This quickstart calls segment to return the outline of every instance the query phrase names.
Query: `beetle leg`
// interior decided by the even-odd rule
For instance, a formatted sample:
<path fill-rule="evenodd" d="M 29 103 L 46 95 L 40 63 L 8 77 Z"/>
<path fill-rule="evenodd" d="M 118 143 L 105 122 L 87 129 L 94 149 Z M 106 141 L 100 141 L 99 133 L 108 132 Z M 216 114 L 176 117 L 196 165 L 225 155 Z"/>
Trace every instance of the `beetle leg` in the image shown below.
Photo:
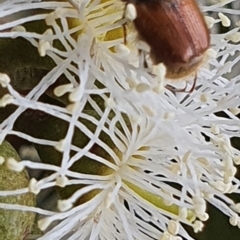
<path fill-rule="evenodd" d="M 192 93 L 196 86 L 197 76 L 196 74 L 194 80 L 194 81 L 192 86 L 190 90 L 186 90 L 187 86 L 187 82 L 186 85 L 184 88 L 178 89 L 175 88 L 169 85 L 167 85 L 164 87 L 173 92 L 181 92 L 188 93 Z"/>

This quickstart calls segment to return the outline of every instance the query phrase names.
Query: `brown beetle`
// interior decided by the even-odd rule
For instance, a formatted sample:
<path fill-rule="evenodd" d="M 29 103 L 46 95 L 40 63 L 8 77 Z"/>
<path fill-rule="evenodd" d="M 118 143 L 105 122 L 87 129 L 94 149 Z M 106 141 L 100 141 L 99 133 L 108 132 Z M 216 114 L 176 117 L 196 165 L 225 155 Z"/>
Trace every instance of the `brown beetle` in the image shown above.
<path fill-rule="evenodd" d="M 210 41 L 210 35 L 202 14 L 195 0 L 121 0 L 127 4 L 133 4 L 137 14 L 133 22 L 141 40 L 145 41 L 150 47 L 150 53 L 154 64 L 164 63 L 167 69 L 167 73 L 166 77 L 174 79 L 184 77 L 195 72 L 203 60 L 204 54 L 209 47 Z"/>

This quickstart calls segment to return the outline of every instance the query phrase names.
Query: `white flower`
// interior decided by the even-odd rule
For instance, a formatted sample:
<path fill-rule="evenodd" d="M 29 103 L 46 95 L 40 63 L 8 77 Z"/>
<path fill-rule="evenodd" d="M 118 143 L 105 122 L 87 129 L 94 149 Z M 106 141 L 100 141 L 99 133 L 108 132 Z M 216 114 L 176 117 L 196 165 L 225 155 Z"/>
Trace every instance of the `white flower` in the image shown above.
<path fill-rule="evenodd" d="M 116 239 L 120 240 L 149 239 L 192 239 L 181 224 L 185 223 L 193 228 L 195 232 L 201 231 L 205 222 L 209 217 L 206 207 L 208 201 L 229 217 L 231 224 L 240 226 L 238 206 L 225 193 L 239 193 L 239 180 L 235 178 L 236 169 L 235 164 L 239 164 L 239 150 L 233 147 L 230 141 L 232 137 L 239 137 L 240 133 L 239 107 L 240 103 L 240 77 L 233 72 L 230 80 L 225 76 L 239 63 L 239 26 L 223 34 L 215 33 L 211 35 L 211 46 L 214 51 L 210 50 L 206 65 L 198 71 L 196 89 L 191 93 L 174 93 L 162 87 L 167 84 L 180 88 L 184 87 L 185 81 L 173 82 L 163 78 L 165 69 L 160 65 L 155 69 L 156 75 L 149 74 L 141 63 L 142 56 L 138 56 L 138 46 L 135 31 L 130 31 L 127 37 L 129 44 L 124 46 L 122 30 L 124 3 L 116 0 L 94 1 L 14 1 L 7 0 L 0 3 L 0 12 L 2 19 L 0 27 L 0 39 L 22 37 L 35 46 L 41 57 L 48 56 L 55 64 L 31 90 L 27 95 L 22 95 L 16 90 L 6 74 L 0 74 L 0 84 L 8 90 L 0 101 L 1 108 L 12 103 L 18 108 L 0 124 L 0 142 L 9 134 L 19 136 L 31 142 L 55 148 L 62 154 L 59 166 L 50 161 L 38 163 L 25 160 L 19 163 L 13 159 L 7 160 L 8 168 L 19 172 L 24 168 L 50 170 L 52 174 L 39 180 L 31 179 L 28 188 L 8 192 L 8 194 L 31 192 L 38 194 L 41 190 L 55 186 L 65 187 L 83 185 L 68 197 L 58 201 L 58 211 L 50 211 L 37 207 L 19 206 L 0 204 L 1 208 L 26 210 L 36 212 L 44 216 L 39 222 L 40 229 L 47 231 L 37 239 Z M 13 128 L 14 124 L 26 109 L 40 110 L 54 117 L 59 125 L 68 123 L 62 139 L 40 137 L 31 132 L 20 131 Z M 239 14 L 239 10 L 226 8 L 226 1 L 203 7 L 203 11 L 210 11 L 228 13 L 230 17 Z M 78 163 L 83 159 L 88 159 L 83 167 L 99 164 L 95 174 L 70 167 Z M 59 106 L 40 101 L 40 96 L 47 92 L 53 98 L 59 98 L 63 104 Z M 27 29 L 28 24 L 38 20 L 46 22 L 46 26 L 37 33 Z M 231 21 L 220 13 L 219 17 L 206 19 L 209 26 L 221 22 L 228 25 Z M 52 94 L 47 91 L 62 75 L 67 82 L 57 85 Z M 67 93 L 69 98 L 66 102 L 60 97 Z M 5 191 L 0 191 L 0 196 L 7 195 Z M 224 113 L 227 117 L 219 116 L 219 112 Z M 191 86 L 191 75 L 187 84 Z"/>

